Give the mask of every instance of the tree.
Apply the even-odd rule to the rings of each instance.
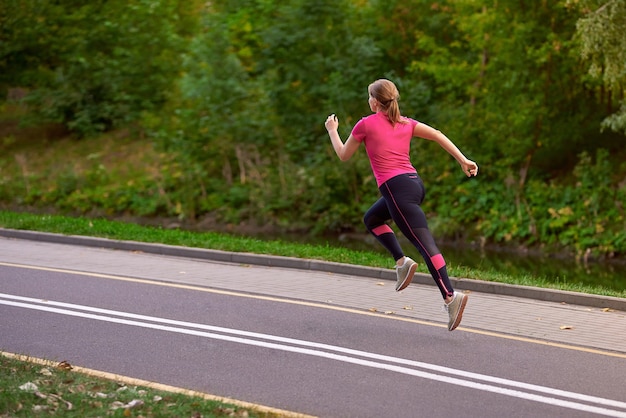
[[[194,38],[184,63],[179,96],[165,125],[164,143],[188,162],[187,167],[199,167],[192,183],[205,182],[204,210],[230,209],[237,216],[254,218],[262,223],[268,217],[279,219],[298,211],[305,217],[319,217],[332,204],[330,195],[319,196],[308,192],[311,185],[336,174],[336,164],[328,158],[323,120],[330,111],[342,115],[343,129],[349,129],[355,114],[362,115],[367,106],[367,85],[378,75],[378,50],[367,36],[368,27],[360,17],[368,10],[361,10],[348,0],[269,2],[261,0],[231,1],[223,0],[212,3],[205,13],[202,28]],[[358,195],[360,181],[351,177],[353,183],[338,185],[344,192]],[[190,206],[187,215],[191,216],[196,211]]]
[[[183,2],[176,0],[155,1],[151,0],[78,2],[71,0],[51,2],[6,0],[1,8],[2,30],[1,35],[3,40],[0,52],[1,84],[28,88],[30,92],[27,98],[30,108],[39,121],[53,121],[63,123],[71,130],[85,136],[117,127],[125,126],[139,118],[142,112],[153,110],[165,102],[169,91],[179,72],[180,55],[184,48],[184,38],[194,29],[194,19],[199,1]]]
[[[589,74],[602,83],[599,89],[600,100],[605,104],[610,115],[604,120],[602,126],[609,129],[626,133],[626,103],[624,99],[624,86],[626,82],[626,37],[623,30],[626,26],[626,0],[571,0],[567,3],[582,15],[577,23],[577,33],[581,43],[581,55],[589,65]]]

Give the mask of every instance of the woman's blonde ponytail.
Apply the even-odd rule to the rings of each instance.
[[[394,83],[386,79],[378,79],[368,87],[369,94],[381,104],[381,109],[387,116],[392,125],[399,123],[406,123],[406,121],[402,118],[398,102],[400,96],[397,88]]]

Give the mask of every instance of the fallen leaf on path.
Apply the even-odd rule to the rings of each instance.
[[[65,361],[61,361],[56,367],[60,369],[67,370],[72,370],[73,368],[69,362]]]
[[[52,372],[47,368],[44,368],[40,370],[39,373],[45,376],[52,376]]]
[[[602,311],[605,312],[613,312],[616,310],[609,308],[603,308]]]
[[[141,400],[135,399],[131,401],[128,404],[124,405],[124,407],[130,409],[139,407],[143,405],[145,403]]]
[[[380,286],[385,286],[385,283],[383,282],[378,282],[377,285]]]
[[[115,401],[111,404],[110,409],[115,410],[119,409],[123,407],[124,407],[124,403],[119,401]]]
[[[28,382],[24,384],[20,386],[19,385],[19,389],[25,391],[30,391],[35,392],[33,391],[38,391],[38,386],[31,382]]]
[[[403,309],[406,310],[413,310],[413,307],[411,306],[404,306]]]
[[[141,400],[135,399],[129,402],[130,403],[124,404],[125,403],[119,401],[115,401],[111,404],[110,409],[115,410],[125,408],[123,409],[128,410],[143,406],[144,404],[145,403]]]
[[[65,404],[65,405],[68,410],[72,410],[73,409],[73,405],[71,402],[67,401],[58,395],[54,394],[49,394],[48,396],[61,402]]]
[[[385,311],[384,313],[388,315],[396,313],[393,311]]]
[[[574,327],[569,325],[564,325],[560,326],[560,329],[563,330],[569,330],[574,329]]]
[[[85,385],[81,384],[77,384],[73,387],[71,387],[67,389],[69,393],[84,393],[87,391]]]
[[[43,399],[47,399],[47,396],[46,395],[42,393],[37,390],[35,392],[34,390],[34,395],[39,398]]]
[[[372,308],[368,309],[370,312],[377,312],[378,311],[377,308]]]

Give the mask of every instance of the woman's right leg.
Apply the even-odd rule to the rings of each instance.
[[[368,230],[389,252],[393,257],[396,262],[396,272],[397,278],[395,290],[400,291],[406,288],[411,282],[417,268],[417,263],[409,257],[405,257],[395,234],[386,222],[392,219],[388,209],[388,206],[384,198],[380,198],[364,215],[364,222]]]
[[[392,229],[387,223],[391,218],[386,201],[382,197],[375,202],[365,214],[363,220],[367,229],[377,240],[393,257],[395,261],[397,261],[405,256],[400,246],[396,236]]]

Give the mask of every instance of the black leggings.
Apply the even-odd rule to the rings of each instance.
[[[388,220],[393,220],[404,235],[415,247],[422,256],[429,270],[443,297],[452,296],[453,290],[447,272],[445,260],[436,245],[427,225],[427,221],[424,213],[420,206],[425,196],[425,191],[422,179],[415,173],[395,176],[380,186],[381,198],[364,214],[364,223],[370,233],[389,251],[396,261],[405,256],[392,229],[387,224]]]

